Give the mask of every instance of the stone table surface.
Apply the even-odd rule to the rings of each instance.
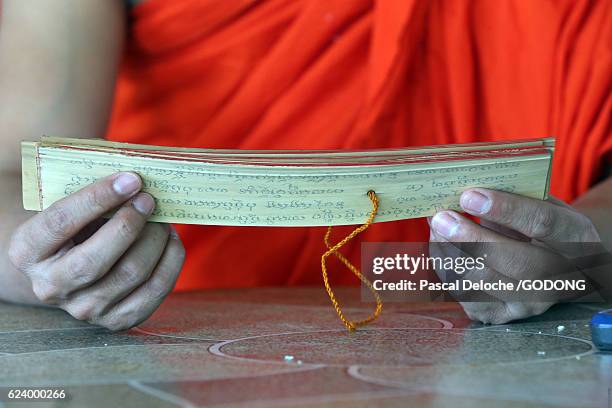
[[[612,406],[608,400],[612,383],[612,354],[598,352],[591,343],[588,322],[593,313],[607,305],[577,304],[555,306],[542,316],[501,326],[487,326],[470,322],[456,303],[386,303],[381,318],[367,328],[349,334],[340,323],[322,288],[281,288],[275,289],[223,290],[172,294],[150,320],[127,332],[114,333],[75,320],[61,311],[4,304],[0,303],[0,387],[36,387],[65,389],[69,398],[62,402],[36,403],[40,406],[229,407],[414,406],[437,407]],[[341,289],[337,293],[350,317],[366,316],[373,305],[359,302],[359,289]],[[24,407],[24,403],[4,402],[0,406]]]

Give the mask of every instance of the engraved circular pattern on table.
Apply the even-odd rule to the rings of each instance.
[[[261,335],[273,335],[281,333],[342,329],[342,324],[331,306],[280,305],[207,302],[197,299],[193,300],[178,298],[168,300],[164,306],[157,311],[153,317],[139,326],[137,331],[150,335],[172,338],[182,338],[197,340],[221,341]],[[446,328],[453,327],[452,323],[445,319],[412,313],[399,313],[388,309],[375,323],[374,327],[389,328],[397,327],[408,328]],[[346,314],[355,318],[367,317],[371,309],[346,307],[342,309]]]
[[[519,332],[508,332],[447,329],[436,329],[380,328],[378,329],[362,329],[350,334],[345,330],[336,330],[289,333],[274,335],[255,336],[218,343],[210,348],[211,353],[233,359],[267,362],[283,361],[284,356],[292,356],[292,362],[299,360],[307,364],[325,365],[396,366],[419,366],[455,364],[479,365],[512,363],[539,360],[566,358],[591,353],[592,345],[586,341],[565,336]]]

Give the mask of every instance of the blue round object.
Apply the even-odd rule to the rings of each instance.
[[[592,339],[593,342],[598,349],[606,351],[612,351],[612,309],[608,309],[597,313],[592,318],[590,324]]]

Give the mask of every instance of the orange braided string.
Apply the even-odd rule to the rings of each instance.
[[[357,235],[367,229],[373,221],[377,213],[379,205],[379,201],[377,196],[374,191],[369,191],[368,196],[372,202],[372,210],[368,218],[363,225],[357,228],[342,240],[332,247],[329,240],[331,234],[332,226],[328,227],[327,231],[324,238],[324,241],[328,249],[322,256],[321,261],[322,274],[325,288],[334,307],[339,317],[350,332],[373,321],[379,316],[382,310],[382,300],[370,281],[345,257],[337,251]],[[349,320],[345,317],[328,281],[326,258],[333,254],[356,276],[367,286],[373,295],[376,301],[376,308],[372,315],[363,320],[357,321],[353,321]]]

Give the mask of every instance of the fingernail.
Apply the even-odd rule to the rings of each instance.
[[[488,197],[483,194],[476,191],[471,190],[463,193],[460,199],[460,203],[463,208],[467,211],[473,213],[482,214],[486,213],[490,210],[492,202]]]
[[[119,194],[124,195],[128,195],[133,193],[137,191],[140,187],[140,181],[139,177],[132,173],[122,173],[113,181],[113,189]]]
[[[435,215],[432,220],[432,226],[435,231],[447,239],[451,239],[456,232],[459,227],[458,221],[447,212],[442,212]]]
[[[132,202],[132,204],[137,211],[144,215],[150,215],[155,205],[154,201],[149,194],[140,194],[136,196]]]

